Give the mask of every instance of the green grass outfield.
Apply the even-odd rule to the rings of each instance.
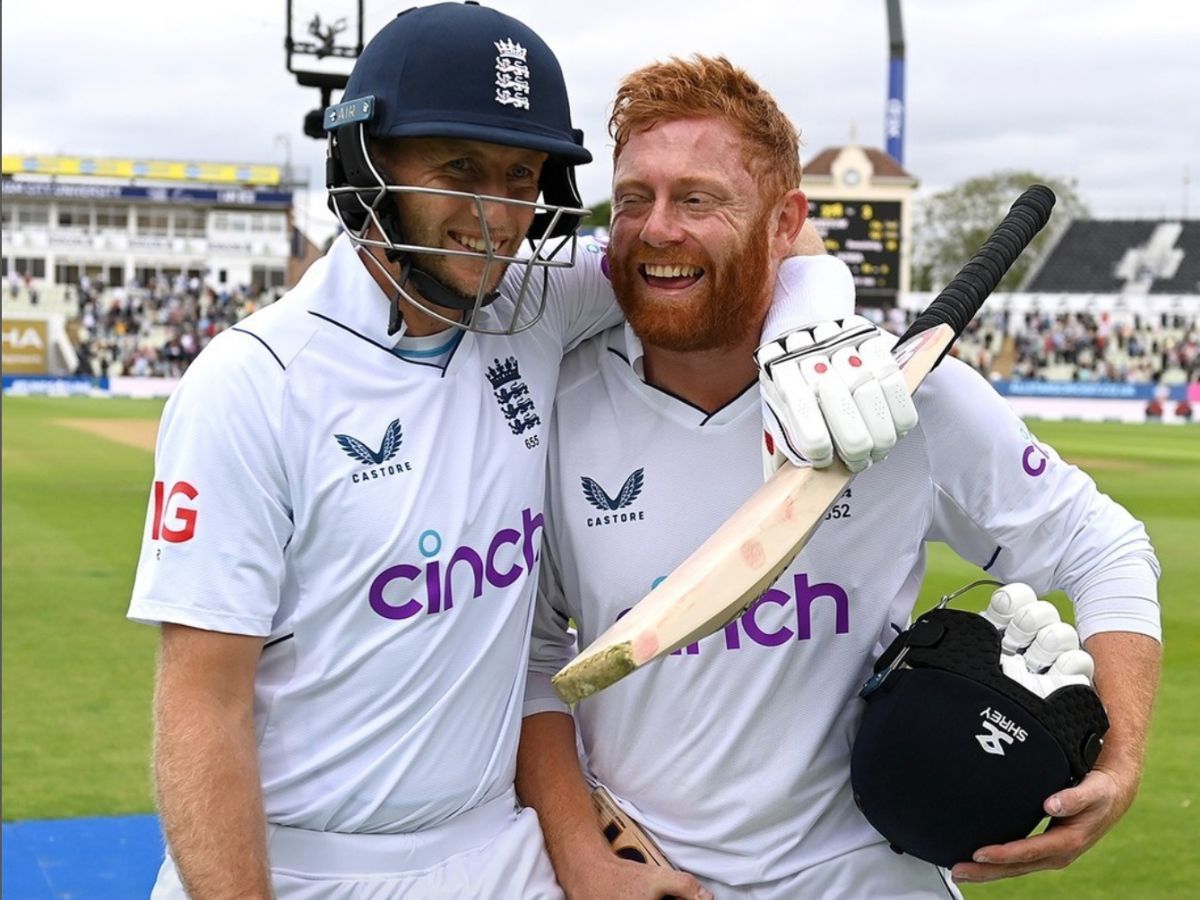
[[[3,398],[3,430],[3,820],[149,812],[152,808],[148,771],[151,684],[156,632],[124,620],[138,550],[152,469],[151,454],[54,423],[63,418],[158,418],[162,403],[121,399]],[[1068,870],[966,890],[969,898],[1036,897],[1040,898],[1179,898],[1195,896],[1200,870],[1197,773],[1200,768],[1200,620],[1200,515],[1200,428],[1038,422],[1032,430],[1069,459],[1081,460],[1105,490],[1146,522],[1164,567],[1161,589],[1167,638],[1164,677],[1150,743],[1150,760],[1138,803],[1112,834]],[[936,546],[921,608],[978,573]]]

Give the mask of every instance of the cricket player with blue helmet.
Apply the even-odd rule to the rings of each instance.
[[[153,897],[561,897],[534,810],[518,808],[513,782],[542,533],[548,425],[564,351],[620,321],[600,246],[574,238],[582,209],[573,168],[591,159],[572,123],[563,73],[547,44],[522,22],[476,3],[443,3],[401,12],[367,44],[338,103],[326,110],[329,200],[345,230],[288,294],[213,339],[186,373],[164,411],[130,618],[162,628],[155,703],[154,772],[168,852]],[[823,291],[823,277],[847,278],[838,261],[814,256],[812,267],[779,295],[799,307]],[[703,896],[694,879],[676,873],[665,887],[679,897]]]

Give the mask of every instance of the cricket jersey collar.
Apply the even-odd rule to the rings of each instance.
[[[710,413],[694,405],[685,399],[645,381],[644,359],[645,355],[644,345],[627,321],[621,328],[612,328],[608,334],[609,356],[616,359],[634,390],[663,413],[691,425],[718,426],[734,422],[759,405],[759,392],[756,383],[747,386],[745,390],[721,408]]]
[[[643,383],[645,379],[644,362],[645,353],[644,347],[640,339],[627,321],[622,326],[622,333],[624,341],[623,351],[631,369]]]
[[[375,280],[349,238],[343,232],[333,243],[328,253],[329,267],[325,285],[310,298],[308,307],[311,312],[334,323],[390,353],[395,350],[401,339],[400,333],[388,334],[392,301]],[[458,356],[466,350],[475,335],[467,330],[453,355]]]

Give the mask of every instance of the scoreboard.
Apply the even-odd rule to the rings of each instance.
[[[901,201],[843,200],[819,200],[810,198],[810,219],[823,240],[827,251],[847,264],[853,275],[859,298],[893,302],[900,289],[901,259]]]

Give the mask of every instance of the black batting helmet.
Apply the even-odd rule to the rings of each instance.
[[[1001,632],[978,614],[939,607],[923,615],[893,642],[874,667],[876,673],[861,692],[868,705],[852,751],[851,781],[856,802],[869,822],[897,850],[946,867],[969,860],[978,848],[1027,837],[1044,816],[1043,803],[1052,793],[1077,783],[1094,764],[1109,724],[1102,703],[1091,686],[1070,683],[1041,698],[1001,671]]]

